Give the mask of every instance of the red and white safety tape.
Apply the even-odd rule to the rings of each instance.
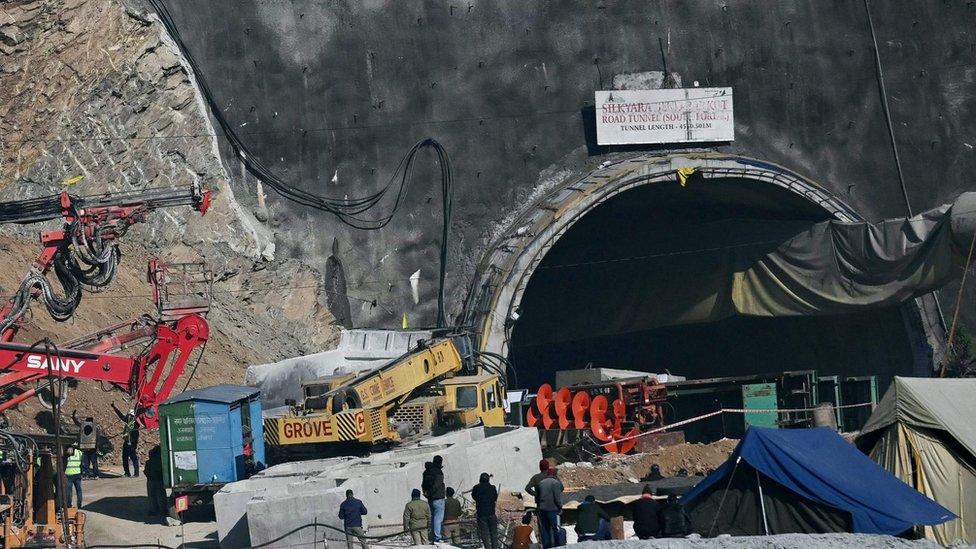
[[[814,411],[816,408],[771,409],[738,409],[724,408],[719,410],[673,423],[665,426],[653,429],[634,435],[613,440],[612,442],[618,443],[665,431],[674,428],[719,415],[723,413],[768,413],[775,412],[782,413]],[[872,406],[876,403],[869,402],[856,404],[837,406],[832,407],[835,409],[842,409]]]

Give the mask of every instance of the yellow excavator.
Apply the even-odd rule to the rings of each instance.
[[[467,334],[448,334],[420,342],[417,347],[399,358],[365,372],[335,375],[303,383],[303,401],[282,415],[264,417],[265,442],[271,463],[316,457],[359,454],[377,447],[387,447],[409,436],[443,432],[477,425],[500,426],[505,424],[504,386],[497,372],[478,373]]]

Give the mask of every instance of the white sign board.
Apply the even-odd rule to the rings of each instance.
[[[618,145],[734,141],[732,87],[722,88],[699,88],[675,89],[595,91],[595,106],[598,145]]]
[[[197,470],[197,456],[196,451],[178,451],[173,453],[175,468],[181,469],[185,471],[188,470]]]

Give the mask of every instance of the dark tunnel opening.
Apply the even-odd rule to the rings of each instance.
[[[912,375],[914,359],[906,325],[898,307],[840,316],[792,317],[730,317],[701,320],[715,314],[713,296],[729,292],[718,273],[730,273],[814,223],[831,218],[827,211],[796,193],[773,185],[744,179],[691,180],[685,188],[676,183],[647,185],[620,193],[592,209],[555,242],[532,275],[518,308],[519,318],[511,328],[510,357],[518,372],[518,385],[529,390],[554,381],[556,371],[591,366],[677,374],[693,379],[815,369],[819,375],[877,375],[881,392],[895,375]]]

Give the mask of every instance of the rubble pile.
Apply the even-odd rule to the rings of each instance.
[[[558,474],[567,489],[609,485],[627,482],[638,482],[647,475],[654,464],[659,465],[662,475],[666,477],[675,476],[681,469],[685,469],[689,475],[704,475],[724,463],[739,441],[730,439],[724,439],[710,444],[688,443],[660,448],[649,452],[622,456],[608,453],[599,463],[565,463],[559,466]]]

